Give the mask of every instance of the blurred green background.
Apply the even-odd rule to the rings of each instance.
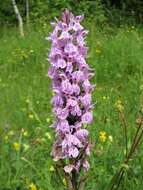
[[[113,0],[50,0],[28,0],[29,1],[29,6],[31,22],[36,22],[41,19],[46,20],[50,20],[56,16],[60,16],[59,15],[64,8],[67,8],[71,10],[75,13],[77,14],[81,14],[83,13],[86,17],[86,19],[91,20],[98,23],[103,24],[108,22],[112,25],[113,23],[119,25],[125,23],[123,22],[131,23],[135,22],[139,23],[143,23],[143,1],[141,0],[117,0],[119,1]],[[11,25],[15,23],[16,19],[14,14],[12,5],[11,0],[0,0],[0,23],[2,24],[6,24],[6,23]],[[26,20],[25,16],[26,8],[26,0],[16,0],[16,2],[20,10],[24,20]]]

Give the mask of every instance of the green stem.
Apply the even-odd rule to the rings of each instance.
[[[75,170],[73,170],[72,173],[72,180],[73,190],[78,190],[78,185],[77,180],[78,182],[78,176]]]
[[[135,151],[140,143],[143,135],[143,129],[141,128],[142,124],[142,119],[141,122],[139,124],[133,140],[130,150],[128,154],[126,154],[124,162],[124,164],[128,164],[129,161]],[[116,173],[113,177],[111,182],[111,186],[110,186],[109,190],[116,190],[118,189],[123,178],[124,173],[125,171],[124,172],[124,167],[121,167],[119,171],[119,172]],[[115,184],[117,183],[117,185],[115,188]]]

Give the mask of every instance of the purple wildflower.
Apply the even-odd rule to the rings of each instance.
[[[51,41],[52,45],[49,55],[48,59],[51,64],[48,73],[49,76],[52,80],[52,87],[55,95],[52,99],[53,109],[56,119],[56,123],[52,125],[56,133],[56,141],[53,146],[52,155],[55,161],[62,159],[69,159],[70,164],[64,166],[64,170],[66,173],[70,173],[74,170],[78,173],[82,167],[86,172],[89,168],[89,164],[85,157],[90,155],[90,145],[88,137],[89,134],[87,130],[82,128],[84,124],[89,124],[93,121],[92,106],[92,102],[91,93],[93,89],[93,85],[89,82],[92,75],[91,70],[86,62],[87,49],[85,41],[85,38],[88,31],[84,30],[80,23],[84,16],[75,16],[67,10],[63,13],[61,21],[57,21],[52,24],[54,30],[47,39]]]

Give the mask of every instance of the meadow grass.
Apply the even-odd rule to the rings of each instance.
[[[54,168],[54,163],[50,155],[51,147],[54,137],[53,131],[49,127],[53,121],[52,109],[50,102],[52,95],[49,78],[47,77],[48,63],[46,59],[48,51],[49,44],[45,39],[49,30],[49,26],[44,25],[39,31],[38,27],[32,30],[23,38],[20,38],[15,29],[1,29],[0,44],[0,190],[24,190],[28,189],[35,190],[60,190],[64,189],[64,180],[62,175],[57,173]],[[93,80],[97,87],[93,94],[93,100],[95,104],[94,115],[94,121],[92,126],[86,126],[89,128],[92,140],[96,142],[90,159],[91,167],[88,177],[88,181],[85,190],[106,190],[113,175],[122,163],[125,153],[125,145],[124,130],[119,115],[120,110],[124,113],[127,125],[128,145],[129,148],[136,128],[135,122],[139,112],[143,112],[143,38],[142,30],[133,26],[127,27],[113,28],[107,27],[102,30],[90,24],[89,30],[90,30],[87,41],[89,47],[88,62],[91,67],[95,69],[95,76]],[[126,170],[124,179],[121,185],[121,190],[143,190],[143,146],[141,145],[135,156],[130,162]]]

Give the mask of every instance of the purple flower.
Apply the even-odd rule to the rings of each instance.
[[[88,161],[86,159],[83,163],[83,167],[85,171],[88,171],[90,167]]]
[[[75,100],[70,98],[67,100],[67,106],[70,107],[74,107],[79,103]]]
[[[64,134],[69,133],[70,133],[70,127],[67,120],[62,120],[60,123],[59,121],[56,127],[56,131],[60,133],[60,132]]]
[[[81,166],[81,160],[78,160],[78,162],[76,162],[75,167],[74,167],[77,172],[79,172],[79,170]]]
[[[48,76],[52,79],[54,79],[57,75],[57,69],[56,71],[55,67],[50,67],[48,72]]]
[[[89,132],[85,129],[81,129],[77,130],[77,132],[75,134],[77,137],[81,142],[86,140],[88,136]]]
[[[71,62],[67,62],[66,71],[67,72],[72,73],[73,69],[73,66]]]
[[[74,146],[81,147],[82,147],[82,145],[80,141],[75,135],[69,134],[65,136],[65,138],[62,143],[62,147],[65,148]]]
[[[79,155],[79,151],[78,148],[75,147],[75,146],[71,146],[73,147],[70,147],[68,152],[69,154],[70,159],[71,158],[75,158]]]
[[[66,63],[64,59],[59,58],[56,63],[55,66],[61,68],[65,68],[66,67]]]
[[[77,47],[71,43],[70,43],[66,45],[64,49],[65,53],[72,54],[73,55],[77,53]]]
[[[63,108],[63,109],[59,107],[55,107],[54,109],[55,115],[56,115],[58,119],[65,120],[68,116],[69,115],[68,110],[67,108]]]
[[[85,78],[84,73],[83,72],[79,70],[80,71],[77,71],[73,72],[72,77],[73,80],[77,82],[83,81]]]
[[[88,31],[83,29],[85,28],[79,23],[83,20],[83,16],[75,16],[67,10],[63,12],[61,21],[57,20],[52,23],[54,30],[47,39],[51,41],[51,48],[48,59],[51,65],[48,72],[49,77],[52,79],[52,88],[55,94],[56,95],[52,98],[53,112],[55,116],[55,122],[52,126],[55,131],[56,135],[56,140],[53,146],[52,155],[55,161],[63,160],[66,159],[67,161],[64,166],[64,171],[70,174],[73,170],[79,172],[82,167],[86,172],[89,168],[89,164],[85,158],[90,155],[89,136],[89,132],[85,129],[81,127],[85,124],[89,124],[93,121],[92,108],[92,98],[91,94],[94,86],[90,83],[90,79],[92,75],[91,70],[89,66],[86,62],[87,50],[85,39]],[[71,164],[66,165],[67,162]]]
[[[68,81],[70,80],[63,80],[61,83],[61,88],[62,92],[66,93],[67,94],[72,94],[72,86],[70,82]]]
[[[75,84],[72,84],[72,86],[73,92],[76,96],[80,94],[80,89],[79,85]]]
[[[57,94],[57,95],[53,97],[52,102],[55,107],[61,107],[62,106],[64,102],[62,97],[60,96],[62,95]]]
[[[86,92],[90,92],[92,90],[92,86],[87,78],[83,83],[82,87],[83,85],[83,87]]]
[[[71,111],[72,115],[77,116],[75,115],[80,116],[81,116],[82,112],[79,106],[80,105],[77,105],[71,109]]]
[[[85,124],[90,124],[91,123],[93,119],[93,115],[92,112],[86,112],[82,117],[82,122]]]
[[[73,171],[74,165],[68,165],[64,167],[65,172],[67,173],[71,173],[72,169]]]

